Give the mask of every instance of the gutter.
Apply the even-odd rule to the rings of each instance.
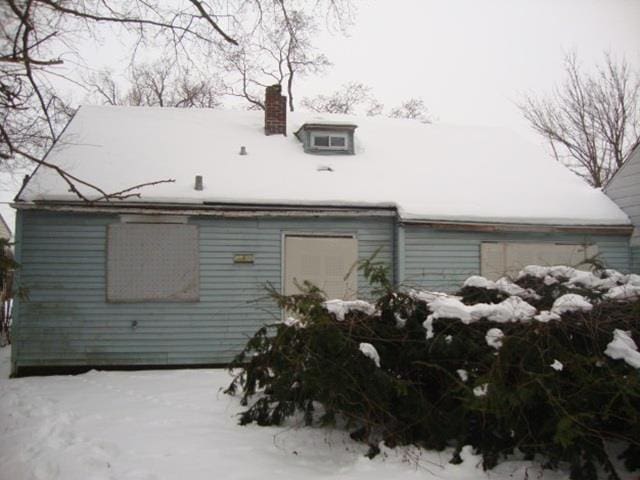
[[[35,210],[57,212],[153,215],[179,215],[227,218],[284,217],[315,218],[313,217],[393,217],[398,219],[398,225],[437,229],[442,230],[493,233],[519,232],[524,233],[563,233],[613,235],[630,236],[635,228],[631,225],[584,224],[580,225],[520,223],[506,222],[489,222],[401,219],[395,206],[351,206],[317,205],[255,204],[205,203],[200,204],[160,203],[149,203],[145,204],[140,202],[116,203],[101,202],[97,203],[77,202],[48,201],[46,202],[15,202],[10,205],[18,210]]]
[[[598,224],[588,225],[570,225],[554,224],[548,225],[542,224],[520,223],[480,222],[448,221],[412,220],[407,220],[400,222],[406,226],[412,226],[454,231],[469,231],[491,233],[511,232],[534,233],[565,233],[615,235],[631,235],[634,229],[632,225],[604,225]]]
[[[34,210],[58,212],[91,213],[163,215],[176,215],[199,216],[231,218],[268,217],[396,217],[397,213],[395,207],[354,207],[312,206],[260,205],[214,204],[189,205],[181,204],[155,204],[151,205],[131,204],[111,204],[104,202],[97,204],[81,202],[66,203],[62,202],[30,203],[17,202],[10,205],[18,210]]]

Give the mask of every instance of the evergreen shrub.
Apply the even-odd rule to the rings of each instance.
[[[614,359],[604,353],[616,330],[627,332],[640,345],[640,298],[608,299],[605,288],[586,287],[557,275],[553,282],[525,273],[513,284],[522,287],[520,295],[539,312],[552,309],[555,300],[566,293],[582,293],[593,305],[592,310],[566,310],[555,320],[498,321],[481,318],[473,321],[443,316],[432,318],[432,331],[429,335],[424,322],[433,313],[430,303],[438,294],[393,289],[383,266],[371,260],[360,266],[374,287],[375,309],[361,308],[363,304],[344,302],[342,314],[329,307],[321,290],[306,283],[299,295],[283,296],[271,289],[271,294],[288,317],[287,321],[259,329],[230,367],[237,373],[227,393],[241,393],[241,424],[278,425],[291,415],[303,413],[306,425],[339,425],[350,429],[352,438],[370,444],[369,456],[378,454],[380,441],[389,446],[413,444],[432,449],[454,448],[451,462],[459,462],[462,447],[469,444],[482,456],[484,469],[491,469],[503,458],[517,452],[529,459],[536,458],[552,469],[564,462],[571,468],[571,479],[592,480],[602,471],[610,480],[619,478],[609,456],[610,446],[617,446],[628,470],[640,469],[640,371],[623,359]],[[457,294],[465,305],[498,304],[510,296],[499,289],[465,286]],[[597,274],[612,287],[622,283],[625,277],[609,270]],[[498,328],[503,334],[498,343],[488,341],[487,331]]]

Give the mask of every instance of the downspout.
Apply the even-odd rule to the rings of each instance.
[[[401,286],[405,280],[405,261],[406,257],[405,242],[405,230],[404,223],[403,225],[397,215],[395,223],[396,234],[395,237],[395,276],[394,283],[397,288]]]

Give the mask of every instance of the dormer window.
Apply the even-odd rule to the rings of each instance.
[[[357,127],[353,124],[337,123],[326,122],[328,123],[305,123],[295,134],[299,140],[303,143],[303,147],[306,153],[327,154],[355,154],[354,141],[354,132]]]
[[[312,147],[317,149],[338,150],[346,150],[348,142],[347,134],[341,133],[334,133],[330,134],[320,133],[312,133],[311,136],[312,143]]]

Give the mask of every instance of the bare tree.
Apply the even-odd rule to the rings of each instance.
[[[402,102],[400,106],[394,108],[390,111],[388,116],[392,118],[401,118],[415,120],[425,123],[432,123],[432,119],[427,108],[422,99],[418,98],[411,98],[403,102]]]
[[[110,105],[152,106],[188,108],[192,107],[213,108],[220,106],[219,87],[213,77],[204,77],[186,67],[182,68],[167,59],[163,59],[151,64],[142,64],[134,66],[129,70],[128,80],[129,88],[122,88],[115,79],[112,72],[102,71],[88,82],[100,102]]]
[[[368,104],[366,108],[366,115],[371,117],[378,116],[382,115],[384,108],[384,104],[380,102],[375,98],[371,97]]]
[[[248,101],[251,108],[264,109],[263,98],[265,87],[274,83],[282,85],[286,89],[290,111],[294,111],[294,83],[297,78],[319,73],[326,69],[330,64],[327,58],[315,49],[312,40],[318,31],[318,26],[313,16],[302,10],[288,10],[284,2],[279,2],[277,7],[262,11],[262,21],[254,28],[249,31],[241,31],[238,35],[240,48],[219,44],[219,65],[226,74],[222,78],[224,82],[224,93],[230,96],[242,98]]]
[[[622,164],[630,151],[640,143],[640,73],[632,71],[625,61],[618,61],[609,54],[605,55],[604,62],[594,73],[583,72],[575,54],[570,54],[565,59],[566,80],[549,95],[542,98],[526,96],[519,106],[525,117],[536,131],[546,139],[556,160],[566,165],[595,187],[603,187]]]
[[[318,95],[311,98],[307,97],[303,99],[302,104],[307,109],[320,113],[353,114],[359,114],[363,112],[368,116],[381,116],[384,111],[384,106],[371,92],[371,88],[360,82],[350,82],[328,95]],[[386,115],[391,118],[402,118],[415,120],[425,123],[432,123],[432,119],[422,99],[416,98],[410,98],[397,107],[393,108]]]
[[[237,45],[238,41],[235,37],[236,26],[242,21],[241,12],[249,9],[254,12],[256,28],[263,24],[263,14],[267,8],[285,10],[290,5],[314,5],[319,14],[322,7],[328,18],[340,25],[350,7],[350,0],[229,0],[187,0],[181,4],[156,0],[132,0],[124,3],[111,0],[0,0],[0,154],[0,159],[5,166],[23,158],[53,169],[61,175],[79,197],[85,199],[78,188],[79,184],[95,191],[99,199],[124,198],[135,194],[129,191],[110,194],[43,161],[44,153],[58,137],[73,111],[60,93],[58,80],[63,78],[72,82],[80,82],[62,65],[72,57],[75,64],[82,65],[83,59],[78,55],[76,45],[97,35],[98,26],[113,29],[112,34],[126,32],[134,38],[134,53],[146,46],[172,53],[173,57],[197,65],[207,51],[215,50],[220,44]],[[111,90],[109,98],[115,100],[116,90]],[[226,20],[227,26],[221,27],[221,19]],[[284,19],[288,29],[290,19]]]
[[[364,107],[369,114],[375,115],[382,110],[382,105],[371,95],[371,88],[359,82],[350,82],[345,84],[339,89],[328,95],[318,95],[311,98],[305,97],[302,101],[302,105],[308,109],[320,113],[351,114],[357,114],[360,108]]]
[[[87,196],[80,191],[82,187],[94,191],[99,199],[125,198],[137,194],[131,190],[109,193],[42,160],[45,151],[58,137],[73,111],[55,88],[53,79],[64,77],[73,81],[61,66],[65,58],[74,55],[74,43],[90,36],[96,24],[109,24],[134,33],[138,37],[138,48],[152,37],[154,43],[173,48],[177,52],[185,47],[188,42],[207,42],[219,37],[230,43],[236,41],[221,29],[213,9],[199,0],[190,0],[184,9],[171,8],[159,0],[151,0],[116,3],[108,0],[97,2],[82,0],[59,1],[53,0],[3,0],[0,4],[0,14],[3,20],[0,36],[0,156],[6,163],[25,159],[53,169],[60,174],[77,196],[86,200]]]

